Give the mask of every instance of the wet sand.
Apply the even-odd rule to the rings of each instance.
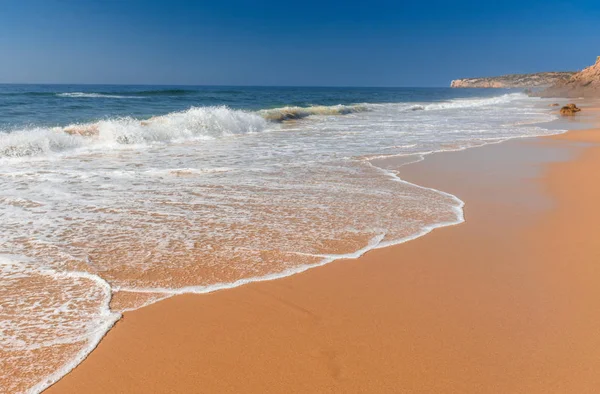
[[[88,359],[46,392],[52,393],[594,393],[600,386],[600,213],[600,130],[583,130],[549,138],[516,140],[465,151],[431,155],[425,161],[401,168],[402,178],[454,194],[466,202],[464,224],[440,229],[411,242],[370,252],[358,259],[340,261],[286,278],[203,295],[181,295],[124,315]]]

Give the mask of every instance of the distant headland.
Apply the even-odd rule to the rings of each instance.
[[[492,77],[488,77],[470,78],[453,80],[451,83],[451,88],[521,88],[548,87],[567,80],[573,76],[576,72],[541,72],[530,74],[514,74]]]
[[[600,96],[600,56],[598,56],[595,64],[580,71],[576,72],[545,72],[529,74],[514,74],[495,77],[487,77],[460,79],[454,80],[450,83],[452,88],[546,88],[537,92],[536,95],[547,97],[595,97]]]

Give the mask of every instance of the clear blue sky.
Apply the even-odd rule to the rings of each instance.
[[[360,86],[447,86],[453,78],[542,71],[579,69],[594,62],[600,51],[600,0],[557,1],[518,0],[436,1],[420,0],[304,1],[216,0],[210,1],[154,0],[0,0],[0,83],[82,83]]]

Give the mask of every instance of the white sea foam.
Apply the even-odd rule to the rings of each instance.
[[[0,174],[0,267],[0,352],[7,353],[5,375],[18,367],[30,392],[39,392],[80,362],[111,326],[120,313],[171,295],[189,292],[200,293],[238,286],[249,282],[283,277],[342,258],[355,258],[369,250],[413,239],[437,228],[463,222],[463,202],[451,194],[402,181],[396,167],[375,166],[372,159],[393,156],[408,156],[403,164],[418,161],[431,152],[465,149],[511,138],[558,133],[533,124],[553,119],[545,107],[521,94],[512,94],[490,99],[466,99],[432,103],[373,104],[302,109],[277,109],[270,112],[249,112],[220,107],[197,108],[147,119],[119,118],[61,128],[17,130],[0,135],[0,156],[4,157]],[[265,118],[282,121],[290,114],[308,114],[312,119],[270,124]],[[120,300],[109,309],[114,291]],[[43,365],[30,362],[35,358],[47,360]],[[127,298],[132,294],[145,295],[135,300]]]
[[[84,359],[121,315],[109,309],[111,290],[107,282],[95,275],[86,272],[68,271],[59,271],[41,266],[36,261],[24,256],[0,254],[0,345],[3,368],[0,368],[0,382],[4,382],[7,392],[16,392],[22,388],[15,384],[22,383],[11,381],[11,368],[15,368],[31,387],[26,391],[30,393],[38,393],[63,376]],[[77,344],[78,350],[64,361],[58,360],[53,364],[53,348]],[[41,363],[36,359],[42,354],[49,364]]]
[[[81,148],[117,148],[123,145],[146,144],[157,142],[168,142],[180,140],[207,139],[263,131],[267,125],[266,120],[255,114],[244,111],[232,110],[226,107],[196,107],[182,112],[178,112],[145,120],[140,120],[128,117],[100,121],[95,123],[69,125],[65,127],[37,128],[0,133],[0,158],[12,158],[36,156],[75,150]]]
[[[438,110],[466,108],[475,108],[487,106],[496,106],[509,103],[517,100],[521,100],[525,99],[525,95],[522,93],[511,93],[495,97],[485,98],[461,99],[457,99],[446,102],[433,103],[424,105],[424,110]]]
[[[94,123],[74,124],[65,127],[41,128],[18,130],[0,134],[0,158],[13,158],[37,156],[72,151],[83,147],[104,149],[111,146],[145,144],[156,142],[184,141],[192,139],[208,139],[262,131],[268,128],[267,121],[279,122],[285,120],[298,119],[313,115],[344,115],[368,110],[368,105],[336,106],[286,107],[259,111],[255,113],[238,110],[233,110],[223,106],[217,107],[195,107],[183,112],[178,112],[143,120],[127,117],[105,120]],[[94,93],[61,93],[69,97],[107,97],[106,95]]]

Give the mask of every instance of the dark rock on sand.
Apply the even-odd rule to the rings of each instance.
[[[566,104],[568,105],[562,107],[560,111],[560,114],[564,116],[571,116],[576,114],[576,113],[581,111],[580,107],[579,109],[575,104]]]

